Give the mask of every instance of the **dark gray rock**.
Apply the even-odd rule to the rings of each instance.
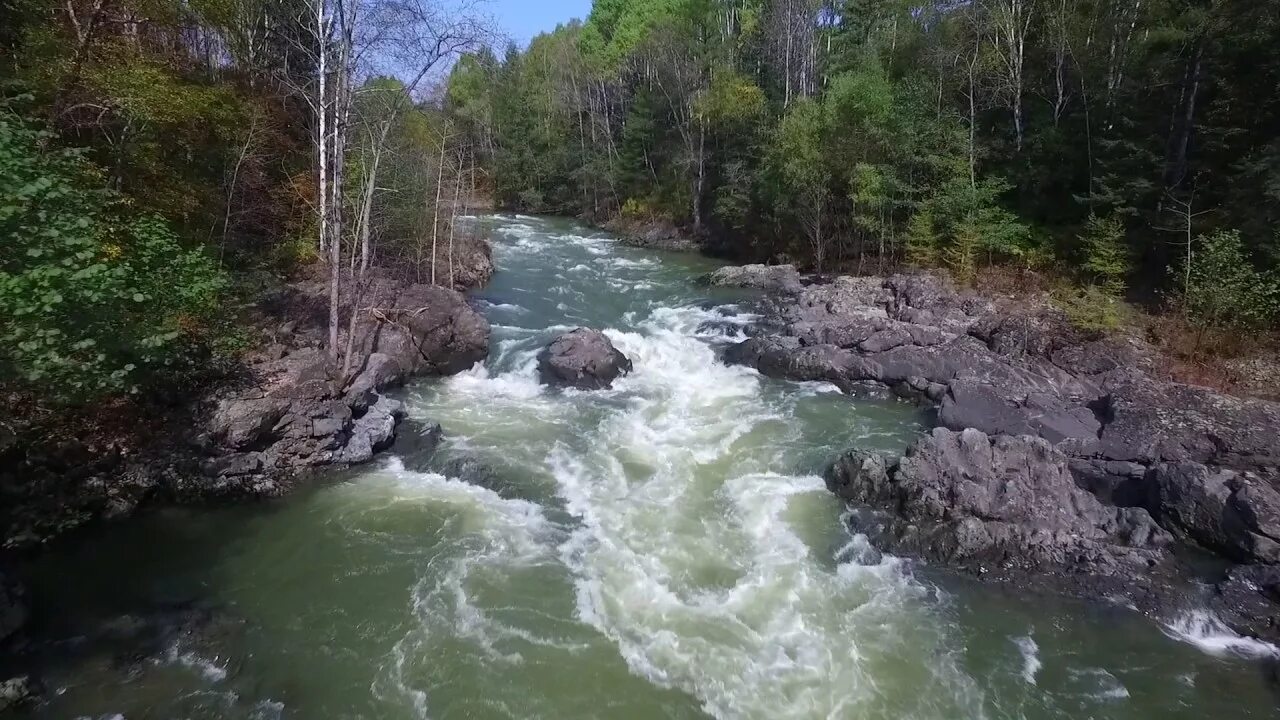
[[[405,413],[402,402],[385,397],[380,396],[377,400],[364,414],[353,421],[348,439],[336,458],[339,462],[352,464],[368,462],[377,452],[389,447],[395,440],[397,424]]]
[[[1223,580],[1214,586],[1214,591],[1209,600],[1209,608],[1237,632],[1249,636],[1268,639],[1274,642],[1280,634],[1280,565],[1242,565],[1231,569]]]
[[[756,264],[741,266],[727,266],[710,273],[705,279],[711,286],[746,288],[761,290],[767,292],[786,294],[795,294],[803,289],[799,272],[794,265],[781,265],[769,266]]]
[[[28,618],[29,611],[26,590],[17,580],[0,572],[0,643],[6,640],[25,625]]]
[[[372,293],[369,302],[377,311],[357,327],[358,341],[370,353],[381,353],[395,360],[405,375],[447,375],[465,370],[488,357],[490,328],[486,319],[467,304],[463,295],[447,288],[418,284],[404,288],[380,289]]]
[[[401,458],[406,469],[418,472],[428,472],[431,468],[431,462],[444,437],[443,429],[440,424],[433,422],[421,422],[408,417],[397,429],[394,445],[394,453]]]
[[[539,377],[544,384],[583,389],[602,389],[610,387],[614,380],[632,370],[632,363],[624,354],[617,350],[601,331],[580,328],[556,337],[538,356]]]
[[[1242,470],[1273,470],[1280,466],[1280,438],[1275,431],[1280,425],[1280,404],[1227,396],[1205,388],[1169,383],[1161,383],[1131,372],[1121,372],[1107,379],[1109,391],[1099,409],[1106,420],[1100,438],[1099,455],[1106,458],[1147,464],[1163,462],[1194,462],[1220,465]]]
[[[1101,425],[1091,409],[1081,404],[1073,403],[1053,394],[1040,392],[1011,397],[996,386],[971,380],[956,380],[951,383],[942,399],[939,414],[939,423],[952,430],[977,429],[989,434],[1030,435],[1041,437],[1055,444],[1069,439],[1089,442],[1096,441]]]
[[[703,250],[702,243],[684,232],[672,222],[665,220],[634,221],[628,220],[619,220],[609,223],[608,228],[620,236],[624,244],[636,247],[683,252],[694,252]]]
[[[1201,545],[1240,562],[1280,564],[1280,494],[1273,485],[1252,474],[1208,467],[1198,463],[1160,463],[1152,469],[1149,481],[1153,488],[1153,512],[1164,526],[1179,533]]]
[[[205,473],[211,477],[239,476],[252,474],[260,471],[264,465],[263,454],[257,452],[224,455],[207,461],[203,466]]]
[[[896,463],[855,451],[837,461],[827,474],[828,485],[848,501],[888,511],[890,518],[880,539],[891,549],[963,567],[1009,571],[1068,572],[1113,575],[1142,570],[1161,560],[1168,537],[1143,509],[1107,507],[1076,485],[1068,469],[1066,457],[1043,439],[1029,437],[989,436],[976,430],[956,432],[939,428],[920,440]]]

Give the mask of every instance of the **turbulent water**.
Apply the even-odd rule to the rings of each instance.
[[[1275,699],[1266,681],[1268,649],[1235,639],[1206,615],[1164,628],[1123,609],[1014,595],[923,572],[852,537],[817,472],[839,451],[856,446],[900,451],[927,422],[911,405],[850,400],[828,386],[776,382],[718,361],[718,353],[750,320],[746,296],[716,295],[695,280],[714,265],[696,258],[634,250],[565,221],[506,216],[474,220],[492,236],[499,273],[476,299],[495,327],[490,361],[454,378],[423,382],[406,390],[411,419],[394,451],[380,462],[270,507],[164,513],[50,552],[32,568],[37,586],[61,603],[44,609],[40,626],[51,700],[31,716],[53,718],[806,718],[1273,718]],[[581,325],[603,328],[636,368],[607,392],[545,390],[536,380],[535,354],[555,333]],[[420,452],[413,436],[427,419],[442,423],[449,439],[434,456]]]

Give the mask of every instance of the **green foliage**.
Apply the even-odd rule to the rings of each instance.
[[[1075,287],[1054,294],[1055,302],[1063,311],[1073,326],[1088,333],[1104,333],[1116,330],[1121,326],[1124,318],[1122,301],[1114,294],[1097,285],[1090,285],[1083,287]]]
[[[1252,330],[1268,327],[1280,314],[1280,281],[1273,274],[1258,272],[1247,255],[1239,231],[1219,231],[1200,237],[1188,267],[1184,266],[1173,271],[1177,281],[1182,281],[1184,288],[1179,301],[1188,319],[1199,328],[1221,330],[1225,329]]]
[[[909,264],[919,268],[936,267],[940,262],[940,240],[936,228],[932,210],[927,206],[912,215],[906,232],[905,243],[906,259]]]
[[[954,226],[950,242],[943,251],[944,262],[956,280],[963,284],[970,285],[975,280],[979,261],[979,254],[984,244],[982,228],[974,215],[967,215]]]
[[[1124,226],[1121,219],[1115,215],[1103,217],[1091,214],[1080,238],[1083,255],[1081,266],[1093,286],[1106,293],[1118,297],[1125,293],[1127,277],[1132,272],[1132,256],[1125,242]]]
[[[0,115],[0,243],[7,249],[0,263],[0,308],[4,308],[0,332],[0,369],[62,401],[84,400],[104,393],[132,391],[154,374],[183,366],[208,317],[214,312],[225,281],[210,259],[198,250],[184,250],[165,222],[156,216],[131,214],[117,193],[102,188],[100,174],[78,151],[49,149],[50,136],[29,128],[12,115]]]

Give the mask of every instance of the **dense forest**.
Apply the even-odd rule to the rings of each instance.
[[[1054,278],[1066,308],[1086,327],[1112,327],[1123,298],[1138,299],[1218,334],[1271,328],[1280,307],[1280,234],[1280,10],[1276,3],[1209,0],[597,0],[588,18],[503,51],[472,0],[9,0],[0,7],[0,372],[4,387],[66,404],[166,385],[187,386],[235,357],[249,341],[235,311],[267,279],[300,272],[323,274],[330,286],[329,352],[338,381],[353,363],[340,341],[343,307],[355,307],[372,267],[389,268],[435,284],[454,285],[454,218],[480,196],[517,211],[581,215],[597,222],[674,223],[731,258],[794,263],[816,271],[881,272],[903,266],[945,268],[963,283],[996,265]]]
[[[336,377],[352,366],[351,350],[337,343],[340,308],[356,306],[370,267],[389,268],[424,282],[454,286],[454,219],[475,194],[476,161],[443,105],[444,79],[458,54],[491,42],[484,19],[471,4],[394,0],[343,3],[329,0],[17,0],[0,5],[0,305],[0,389],[31,394],[42,403],[79,405],[98,398],[173,388],[215,378],[252,342],[240,312],[260,288],[290,274],[313,273],[328,278],[331,288],[329,349]]]
[[[529,211],[579,214],[598,219],[672,220],[732,257],[794,261],[813,269],[871,272],[905,264],[947,268],[963,282],[993,263],[1044,271],[1072,284],[1066,298],[1084,324],[1113,325],[1115,299],[1128,294],[1169,304],[1202,325],[1261,327],[1273,322],[1280,299],[1273,273],[1280,256],[1280,93],[1280,4],[1204,0],[596,0],[590,16],[497,57],[482,51],[456,66],[448,97],[485,157],[499,204]]]

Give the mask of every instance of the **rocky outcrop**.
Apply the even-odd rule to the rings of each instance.
[[[632,371],[632,362],[616,348],[601,331],[579,328],[555,338],[538,356],[538,368],[541,381],[549,385],[591,390],[609,388],[614,380]]]
[[[1002,302],[953,288],[944,278],[919,273],[881,278],[844,278],[767,298],[755,336],[727,350],[726,361],[749,365],[772,377],[830,382],[850,393],[867,393],[878,386],[900,397],[936,405],[939,430],[909,451],[906,459],[885,461],[855,455],[841,460],[832,471],[832,487],[853,503],[888,511],[882,540],[893,548],[961,567],[1002,565],[1027,571],[1117,577],[1151,561],[1170,558],[1161,549],[1169,537],[1252,567],[1280,567],[1280,418],[1280,405],[1165,381],[1155,372],[1155,351],[1134,336],[1091,337],[1077,332],[1049,302],[1034,299]],[[1246,608],[1244,580],[1226,578],[1219,596],[1231,607]],[[1280,600],[1257,590],[1264,605]]]
[[[414,376],[451,374],[471,367],[488,355],[489,324],[454,290],[409,282],[378,270],[363,288],[356,308],[351,364],[334,366],[327,355],[327,285],[322,279],[300,280],[261,296],[255,324],[263,334],[261,346],[217,388],[182,404],[97,408],[78,431],[58,416],[30,425],[19,437],[0,424],[0,545],[10,548],[31,546],[92,520],[122,518],[147,503],[280,495],[302,473],[328,465],[365,462],[394,440],[403,411],[399,402],[383,394]],[[340,346],[347,347],[351,307],[344,308]],[[58,440],[47,439],[41,426],[61,431]]]
[[[850,502],[889,511],[879,536],[887,548],[979,570],[1059,572],[1066,570],[1113,576],[1142,571],[1161,560],[1169,537],[1143,509],[1109,507],[1075,484],[1065,456],[1042,438],[1003,436],[992,437],[973,429],[959,432],[938,428],[911,447],[903,458],[891,460],[854,450],[836,461],[826,475],[829,488]]]
[[[447,258],[438,270],[440,277],[449,278],[451,269],[453,288],[459,291],[480,287],[488,283],[495,270],[492,258],[492,249],[489,243],[481,238],[467,237],[456,242],[454,247],[451,267]]]
[[[796,294],[802,290],[801,276],[794,265],[777,265],[771,266],[758,264],[741,266],[726,266],[707,275],[703,280],[709,285],[719,287],[733,287],[754,289],[777,293]]]
[[[274,492],[273,478],[317,466],[366,462],[394,441],[397,423],[405,415],[400,402],[379,394],[412,376],[452,374],[470,367],[487,356],[489,325],[456,291],[428,285],[403,285],[387,278],[375,278],[364,294],[351,343],[362,364],[348,369],[346,386],[334,379],[342,374],[319,347],[309,346],[284,350],[283,356],[251,367],[253,382],[217,397],[202,442],[213,457],[204,463],[204,472],[215,482],[187,484],[189,489],[217,495],[232,492]]]
[[[623,243],[631,246],[652,249],[685,252],[697,252],[703,249],[702,243],[686,233],[669,220],[632,220],[620,218],[607,224],[606,228],[620,237]]]

